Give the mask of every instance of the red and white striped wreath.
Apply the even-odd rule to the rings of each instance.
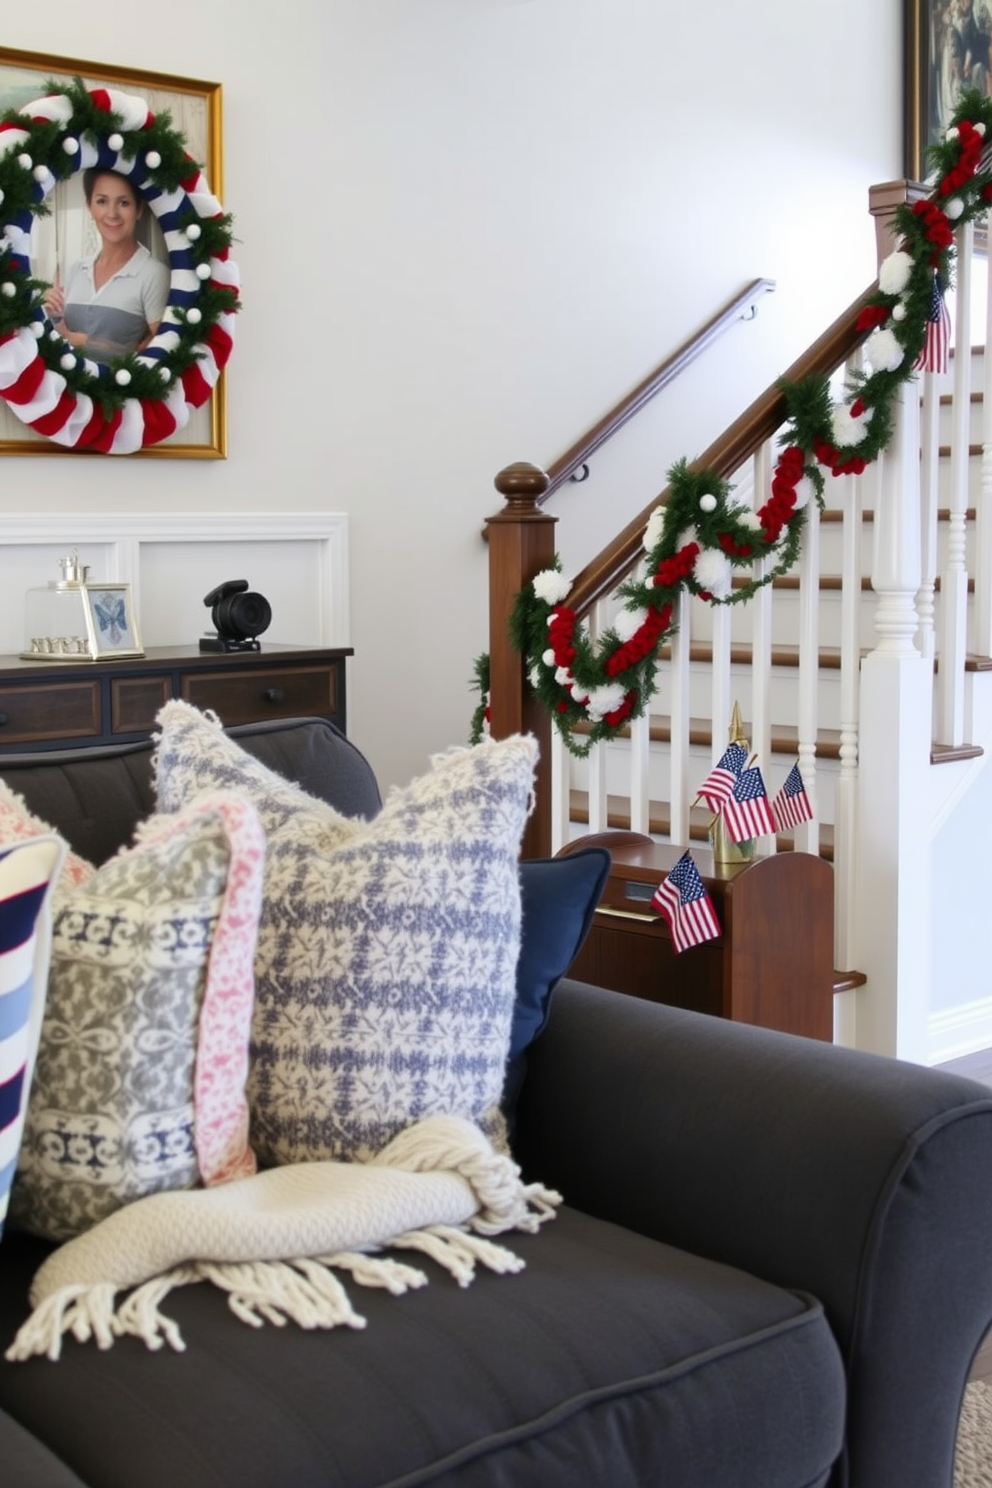
[[[24,424],[65,448],[125,455],[164,440],[187,424],[192,412],[208,401],[232,349],[240,283],[237,267],[230,257],[231,222],[166,114],[154,116],[143,98],[106,88],[87,89],[79,78],[70,83],[48,81],[51,94],[0,116],[0,395]],[[159,222],[169,254],[170,294],[158,333],[145,349],[98,364],[70,345],[47,317],[41,301],[46,286],[32,276],[30,238],[34,217],[47,212],[46,198],[63,179],[92,166],[131,177]]]

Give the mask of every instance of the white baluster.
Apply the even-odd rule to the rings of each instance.
[[[992,656],[992,254],[987,254],[986,272],[988,277],[983,385],[981,482],[976,515],[975,603],[975,651],[982,656]],[[986,229],[992,242],[992,212],[986,219]]]
[[[818,506],[811,501],[804,527],[799,569],[800,573],[798,706],[797,712],[799,765],[806,791],[815,809],[816,797],[816,743],[820,678],[819,636],[820,588],[820,515]],[[815,816],[812,821],[799,824],[794,830],[794,849],[818,855],[819,851],[819,825]]]
[[[734,699],[731,692],[731,618],[730,607],[723,605],[713,605],[712,610],[712,662],[711,685],[711,714],[713,735],[712,750],[714,764],[719,758],[726,746]]]
[[[588,820],[588,832],[599,833],[608,829],[608,748],[606,744],[600,743],[593,746],[587,762]],[[606,602],[601,600],[595,606],[589,620],[590,637],[594,646],[608,623]]]
[[[690,800],[695,788],[690,786],[689,734],[690,730],[690,601],[684,589],[672,609],[676,632],[672,639],[669,681],[670,685],[670,711],[671,727],[669,796],[671,817],[670,836],[672,843],[688,844],[690,837]]]
[[[843,477],[840,711],[840,767],[835,789],[834,824],[835,916],[834,966],[851,970],[855,965],[853,949],[857,903],[857,799],[859,743],[858,732],[860,672],[863,553],[863,511],[865,491],[877,492],[879,467],[876,462],[863,477]],[[845,992],[835,998],[834,1041],[847,1045],[855,1044],[857,993]]]
[[[938,564],[937,541],[938,526],[940,441],[939,437],[940,385],[936,374],[924,374],[921,426],[921,583],[917,598],[917,609],[919,617],[919,646],[922,655],[933,659],[936,652],[935,619],[935,582]]]
[[[751,746],[759,759],[769,793],[774,793],[770,776],[771,750],[771,687],[773,614],[774,594],[772,586],[768,584],[758,590],[750,604],[752,613],[751,710]],[[774,455],[771,441],[767,441],[757,450],[753,464],[754,478],[753,507],[758,510],[770,496],[771,473]],[[763,855],[772,855],[776,849],[776,839],[771,835],[759,840],[756,851]],[[754,576],[756,580],[763,576],[769,565],[767,557],[754,561]]]
[[[942,575],[939,618],[936,728],[939,742],[955,746],[964,742],[964,672],[967,648],[967,595],[966,540],[969,472],[970,368],[970,318],[973,227],[970,222],[958,231],[958,268],[955,327],[956,354],[954,360],[950,500],[946,558]]]
[[[572,758],[558,730],[553,727],[551,736],[552,782],[552,853],[556,853],[571,839],[571,778]]]
[[[650,718],[647,711],[644,716],[631,720],[628,770],[629,770],[628,788],[630,804],[630,829],[647,834],[650,829]]]

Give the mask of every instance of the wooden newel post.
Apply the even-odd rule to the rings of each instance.
[[[906,204],[913,206],[928,195],[927,188],[921,184],[902,179],[874,185],[869,189],[869,210],[875,221],[877,258],[879,267],[885,258],[900,245],[892,220],[897,207]]]
[[[533,733],[540,747],[536,786],[536,806],[525,831],[521,853],[525,858],[548,856],[551,851],[551,723],[545,710],[532,696],[526,680],[524,659],[510,643],[508,624],[516,594],[539,572],[553,563],[555,517],[540,510],[538,502],[550,483],[547,474],[535,466],[522,461],[508,466],[495,477],[494,486],[506,500],[503,510],[488,519],[489,579],[490,728],[494,738],[503,738],[518,732]]]

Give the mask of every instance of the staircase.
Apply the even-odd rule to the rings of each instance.
[[[810,512],[798,571],[766,588],[748,605],[723,607],[687,600],[676,637],[664,653],[649,717],[635,721],[620,740],[596,748],[587,761],[574,761],[527,694],[519,664],[499,641],[513,593],[554,555],[552,520],[539,505],[547,477],[532,467],[509,467],[495,481],[508,504],[491,522],[492,719],[497,736],[523,726],[538,731],[546,764],[527,851],[552,852],[577,835],[617,827],[649,832],[659,839],[706,846],[709,814],[691,806],[697,786],[725,746],[731,711],[737,702],[772,795],[797,759],[817,813],[814,821],[758,847],[763,853],[794,849],[822,854],[834,863],[836,884],[835,966],[858,970],[835,999],[836,1040],[928,1063],[992,1043],[992,991],[984,972],[984,947],[947,889],[947,865],[970,825],[976,837],[962,876],[978,868],[984,796],[992,797],[985,750],[992,746],[992,442],[985,429],[988,372],[971,336],[974,276],[989,274],[968,226],[959,231],[954,359],[950,373],[907,384],[889,449],[862,477],[828,478],[825,512]],[[771,388],[695,464],[716,470],[763,503],[785,409]],[[614,614],[613,587],[638,561],[638,543],[653,502],[576,578],[568,599],[596,633]],[[786,374],[795,380],[817,367],[842,379],[860,353],[855,324],[862,296]],[[899,192],[891,182],[874,191],[882,258],[888,251],[883,216]],[[962,985],[948,989],[940,973],[948,964]],[[920,189],[903,182],[904,199],[914,200]]]

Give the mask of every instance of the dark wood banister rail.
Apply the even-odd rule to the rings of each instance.
[[[745,311],[754,309],[756,300],[775,289],[775,280],[760,278],[754,280],[696,333],[684,342],[592,428],[547,468],[548,485],[538,498],[541,505],[579,469],[588,462],[592,455],[659,393],[673,381],[735,322],[746,317]]]

